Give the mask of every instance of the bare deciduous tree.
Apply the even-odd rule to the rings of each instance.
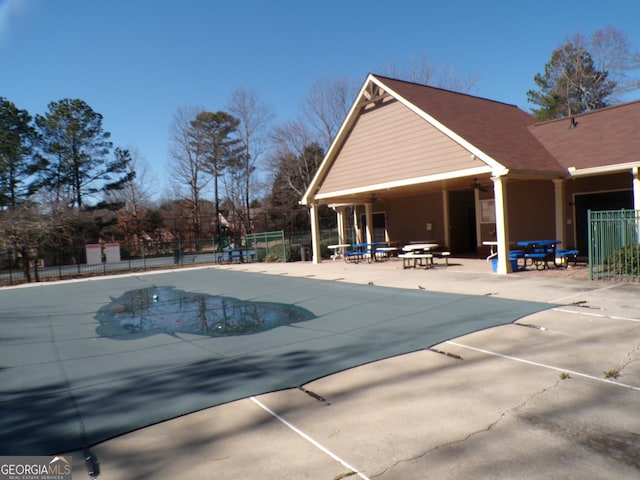
[[[38,262],[41,248],[50,231],[49,216],[41,214],[36,208],[27,204],[23,204],[5,211],[0,211],[0,235],[7,250],[14,252],[22,267],[25,279],[28,283],[33,280],[31,270],[32,266],[34,270],[35,281],[39,281]]]
[[[625,33],[613,26],[607,26],[595,31],[589,39],[579,32],[572,35],[567,42],[581,47],[590,53],[596,68],[600,71],[607,72],[609,80],[615,82],[616,88],[613,94],[613,99],[618,100],[621,95],[640,89],[640,77],[638,73],[640,69],[640,51],[631,47]]]
[[[383,68],[382,73],[384,75],[406,81],[428,85],[449,90],[468,93],[472,91],[478,80],[478,74],[473,74],[465,78],[461,76],[457,69],[451,65],[434,65],[429,62],[426,56],[422,55],[417,57],[413,56],[409,59],[409,66],[403,69],[399,68],[394,62],[390,62]]]
[[[128,169],[129,179],[123,186],[121,190],[116,191],[109,195],[108,200],[114,203],[119,203],[123,205],[118,214],[118,223],[126,238],[130,242],[140,238],[146,228],[144,220],[146,210],[151,205],[152,189],[156,182],[155,177],[150,170],[148,162],[134,146],[125,150],[130,157]]]
[[[204,108],[198,107],[182,107],[175,113],[171,129],[171,137],[170,156],[173,163],[170,166],[173,184],[177,192],[189,200],[191,211],[193,233],[195,238],[199,236],[200,228],[200,203],[202,192],[212,177],[204,173],[207,161],[207,156],[203,145],[204,141],[193,129],[192,123],[201,113],[205,112]]]
[[[242,180],[242,185],[239,185],[240,195],[244,197],[243,202],[245,230],[250,233],[252,224],[250,212],[253,175],[263,155],[267,151],[268,145],[267,131],[274,116],[271,107],[261,102],[256,92],[238,88],[231,96],[228,107],[229,112],[239,121],[237,133],[241,143],[243,152],[239,166],[241,171],[238,180]]]
[[[301,107],[304,124],[308,125],[309,134],[313,137],[312,141],[317,142],[325,151],[329,148],[336,136],[351,107],[359,86],[354,82],[343,77],[335,79],[320,78],[313,83],[307,96],[302,103]]]

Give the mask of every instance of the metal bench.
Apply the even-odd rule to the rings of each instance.
[[[560,262],[559,266],[567,268],[570,260],[572,260],[575,266],[577,263],[577,256],[580,250],[574,249],[564,249],[562,250],[557,250],[555,254],[556,258],[560,258]]]
[[[526,268],[526,261],[530,259],[532,263],[538,270],[547,268],[548,254],[540,252],[535,252],[531,253],[524,253],[525,265]]]
[[[434,251],[436,252],[432,252],[432,254],[434,257],[435,258],[444,258],[445,262],[445,265],[448,266],[448,258],[450,257],[451,253],[448,251]]]
[[[358,263],[365,258],[365,255],[367,255],[367,252],[361,251],[347,251],[343,252],[343,257],[346,263]]]

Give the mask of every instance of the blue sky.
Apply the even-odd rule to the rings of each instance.
[[[640,0],[562,2],[544,0],[529,2],[509,0],[480,2],[463,0],[444,2],[409,0],[382,1],[328,0],[309,2],[297,0],[181,0],[0,0],[0,94],[33,115],[46,113],[47,103],[65,98],[80,98],[104,116],[104,125],[116,146],[135,147],[157,172],[160,185],[165,182],[168,158],[169,130],[174,113],[181,107],[198,105],[214,111],[226,108],[230,94],[238,87],[257,91],[262,101],[272,106],[279,123],[295,118],[300,103],[316,79],[345,77],[363,82],[369,72],[382,72],[391,61],[400,68],[408,67],[411,58],[425,57],[431,65],[452,65],[461,77],[478,76],[472,94],[514,104],[528,111],[526,91],[534,87],[533,76],[542,71],[553,50],[578,30],[589,36],[594,30],[611,24],[626,33],[631,45],[640,49]]]

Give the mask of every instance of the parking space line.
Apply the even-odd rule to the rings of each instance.
[[[370,480],[369,478],[342,459],[308,435],[280,416],[254,397],[250,397],[250,400],[299,435],[333,459],[357,475],[364,480]]]
[[[614,284],[612,285],[608,285],[604,287],[592,290],[588,290],[576,293],[552,300],[551,299],[550,303],[559,303],[578,296],[584,296],[600,292],[618,287],[621,284]]]
[[[640,387],[630,385],[618,382],[605,378],[601,378],[590,375],[545,364],[507,355],[502,354],[479,348],[466,345],[452,341],[446,341],[445,343],[463,348],[498,357],[548,369],[581,377],[605,383],[638,391],[640,391]]]
[[[602,314],[598,313],[594,313],[586,311],[569,310],[565,308],[557,307],[551,310],[565,313],[576,314],[601,318],[607,318],[617,320],[629,321],[634,322],[640,322],[640,319],[638,319],[627,317],[615,316]]]

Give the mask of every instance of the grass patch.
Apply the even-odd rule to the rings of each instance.
[[[357,475],[357,472],[353,471],[350,471],[339,475],[333,478],[335,479],[332,480],[339,480],[355,475]]]
[[[619,371],[615,369],[612,369],[604,372],[604,377],[608,379],[615,379],[619,377]]]

